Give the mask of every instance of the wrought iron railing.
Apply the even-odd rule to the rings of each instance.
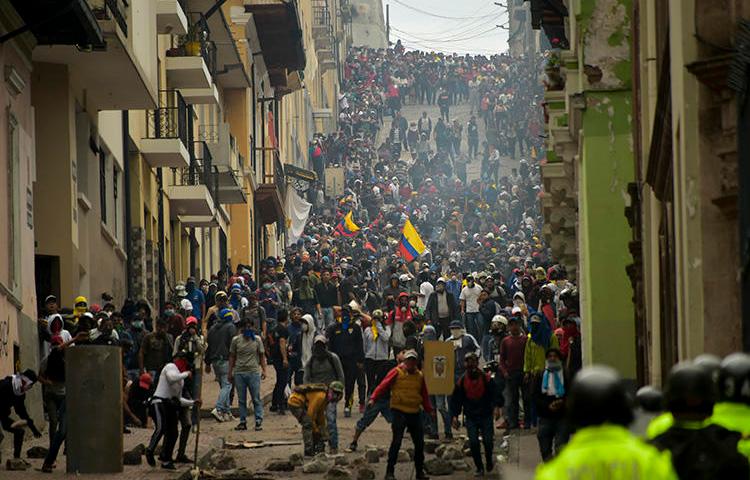
[[[126,37],[128,36],[128,28],[126,10],[128,3],[124,0],[88,0],[95,17],[99,20],[107,20],[114,19]]]
[[[180,168],[177,173],[175,180],[177,186],[205,185],[208,189],[215,203],[219,202],[218,194],[219,190],[219,183],[218,172],[216,168],[213,164],[213,159],[209,148],[205,141],[196,141],[194,143],[189,166]]]
[[[147,110],[146,115],[147,125],[146,138],[155,139],[180,139],[185,146],[188,147],[188,107],[181,94],[176,90],[161,90],[159,93],[159,108],[152,110]]]
[[[327,0],[313,0],[312,4],[313,8],[313,26],[329,26],[331,23],[331,17],[329,8]]]

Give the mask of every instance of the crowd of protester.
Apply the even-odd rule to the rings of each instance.
[[[50,447],[41,470],[51,472],[66,435],[65,394],[65,350],[85,344],[119,346],[123,353],[124,431],[151,423],[155,430],[145,453],[148,464],[156,466],[157,445],[164,440],[159,456],[162,468],[175,469],[175,462],[190,462],[186,447],[203,403],[202,386],[211,372],[219,385],[219,394],[209,407],[216,422],[232,421],[235,397],[239,407],[236,431],[248,430],[250,396],[253,428],[261,431],[266,414],[260,392],[270,364],[276,373],[270,412],[282,415],[289,411],[302,425],[305,455],[338,451],[338,403],[342,400],[344,417],[360,414],[348,451],[357,451],[360,437],[380,414],[393,426],[386,476],[391,479],[405,430],[414,441],[417,478],[423,478],[424,438],[450,438],[461,423],[466,426],[478,475],[493,469],[493,431],[536,428],[542,460],[550,461],[568,440],[571,426],[565,417],[573,378],[582,367],[578,292],[562,265],[556,264],[541,236],[539,164],[544,155],[539,133],[542,86],[536,77],[539,59],[514,60],[507,56],[459,56],[405,50],[399,44],[388,50],[352,49],[347,59],[340,104],[339,132],[317,138],[310,146],[310,159],[321,180],[330,166],[344,168],[344,191],[326,197],[319,183],[308,192],[314,207],[301,237],[280,255],[203,279],[189,278],[175,286],[173,296],[156,310],[146,301],[128,301],[119,309],[105,298],[102,307],[78,296],[72,309],[61,312],[57,297],[48,296],[40,323],[41,369],[19,373],[0,382],[2,429],[13,434],[15,467],[28,467],[20,458],[25,425],[41,436],[24,407],[25,392],[40,380],[49,424]],[[426,341],[444,341],[452,345],[455,387],[451,395],[431,395],[422,374]],[[413,224],[427,248],[411,259],[398,252],[405,222]],[[438,104],[441,117],[404,118],[402,106]],[[464,122],[452,116],[459,104],[469,105],[470,118]],[[610,373],[591,377],[616,393]],[[621,421],[614,403],[600,423]],[[689,405],[677,404],[665,432]],[[594,426],[598,414],[593,410],[578,427]],[[21,423],[9,420],[12,406]],[[482,459],[480,437],[486,451]]]

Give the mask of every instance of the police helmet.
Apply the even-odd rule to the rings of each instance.
[[[639,406],[646,412],[660,412],[662,409],[662,402],[663,396],[661,391],[657,388],[648,384],[647,386],[641,387],[636,393],[636,400]]]
[[[600,425],[606,423],[610,423],[625,426],[632,422],[633,418],[631,403],[621,377],[614,369],[604,366],[591,366],[583,369],[576,375],[570,392],[568,413],[570,422],[577,428]]]
[[[722,361],[719,373],[718,384],[720,400],[727,402],[750,404],[750,355],[746,353],[741,353],[737,352],[728,356]]]
[[[675,414],[683,412],[688,413],[699,413],[710,417],[716,400],[714,384],[710,372],[704,368],[691,362],[683,362],[676,365],[672,368],[668,377],[664,395],[665,404],[668,410]]]

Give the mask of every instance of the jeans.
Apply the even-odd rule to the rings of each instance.
[[[315,316],[316,331],[322,333],[329,326],[336,322],[335,321],[332,307],[321,307],[321,313]]]
[[[518,428],[519,424],[519,392],[523,391],[522,399],[524,406],[524,413],[527,418],[530,410],[529,404],[529,400],[523,384],[524,372],[520,371],[510,372],[506,380],[505,411],[508,428]]]
[[[353,397],[354,387],[360,373],[360,369],[354,359],[350,359],[342,358],[341,361],[344,373],[345,393],[345,408],[351,408],[353,401]]]
[[[392,410],[393,420],[391,425],[392,435],[392,440],[389,448],[386,474],[393,474],[399,451],[400,450],[405,430],[408,430],[414,446],[414,460],[417,477],[423,475],[424,455],[424,432],[422,418],[420,412],[414,413],[405,413],[396,409]]]
[[[473,336],[476,339],[480,339],[481,325],[481,319],[478,312],[471,313],[467,312],[465,314],[465,324],[466,332]]]
[[[541,455],[543,461],[547,462],[560,452],[563,446],[568,440],[568,434],[567,429],[562,418],[555,418],[539,417],[539,427],[537,435]],[[553,442],[554,444],[554,456],[553,453]]]
[[[389,407],[390,398],[381,398],[371,406],[368,404],[364,411],[363,416],[356,422],[356,430],[361,432],[365,430],[374,422],[380,413],[388,423],[392,423],[392,412]]]
[[[56,412],[58,424],[54,435],[51,440],[49,449],[44,461],[44,465],[51,465],[55,463],[57,456],[62,445],[66,438],[67,431],[66,408],[65,396],[62,396]]]
[[[285,390],[289,380],[289,367],[284,367],[281,359],[273,360],[273,366],[276,373],[276,380],[272,396],[272,405],[278,408],[282,412],[286,410],[286,405]]]
[[[448,436],[452,435],[451,417],[448,404],[448,396],[444,395],[430,395],[430,401],[435,409],[440,415],[444,425],[444,434]],[[430,417],[430,434],[434,436],[438,436],[438,423],[437,416],[433,417]]]
[[[54,440],[55,434],[60,423],[59,412],[61,405],[65,400],[65,396],[56,394],[49,391],[45,387],[43,394],[44,404],[46,408],[49,420],[49,434],[50,448],[52,448],[52,444]]]
[[[477,470],[484,470],[481,454],[479,435],[481,434],[485,450],[485,458],[488,467],[493,464],[494,434],[494,428],[492,415],[484,417],[477,417],[466,415],[465,420],[470,446],[471,453]]]
[[[480,341],[480,345],[482,356],[485,362],[489,362],[493,360],[493,357],[490,345],[492,339],[492,335],[485,333],[482,337]]]
[[[234,381],[237,392],[239,407],[240,423],[245,423],[247,416],[247,392],[249,389],[252,400],[255,420],[256,425],[262,423],[263,419],[263,404],[260,395],[261,373],[241,372],[239,373],[234,373]]]
[[[326,417],[329,436],[329,445],[331,449],[338,449],[338,433],[336,420],[337,412],[337,403],[329,403],[326,410]]]
[[[220,391],[215,406],[217,411],[224,413],[230,412],[230,394],[232,386],[228,378],[228,360],[217,360],[212,363],[212,367],[216,377],[216,379],[220,386]]]

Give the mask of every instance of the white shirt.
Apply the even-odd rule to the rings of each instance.
[[[478,297],[482,290],[480,286],[475,283],[473,288],[466,286],[461,291],[459,299],[465,301],[465,313],[478,313],[479,311]]]
[[[434,288],[430,282],[424,281],[420,286],[420,290],[419,295],[417,301],[417,306],[420,310],[424,310],[430,295],[434,292]]]
[[[178,368],[175,364],[170,362],[165,365],[160,374],[156,389],[154,395],[153,403],[158,403],[165,400],[169,400],[173,398],[179,398],[181,406],[192,406],[194,401],[182,397],[182,392],[184,384],[184,380],[188,377],[188,372],[180,372]]]

